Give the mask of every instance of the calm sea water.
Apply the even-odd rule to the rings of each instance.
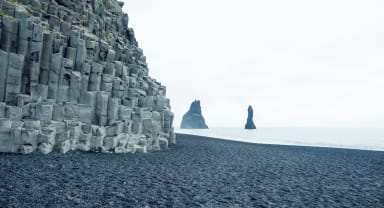
[[[196,135],[206,136],[237,141],[241,141],[254,143],[273,144],[308,146],[330,147],[369,150],[384,151],[384,129],[378,128],[259,128],[256,130],[247,130],[240,128],[212,128],[201,130],[192,129],[176,129],[176,133],[182,133]]]

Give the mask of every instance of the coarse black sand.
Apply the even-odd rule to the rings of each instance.
[[[70,152],[66,154],[52,153],[47,155],[35,154],[28,155],[0,154],[0,207],[373,207],[377,208],[384,207],[384,152],[311,147],[251,144],[196,136],[177,134],[177,144],[164,151],[145,154],[104,154],[77,152]]]

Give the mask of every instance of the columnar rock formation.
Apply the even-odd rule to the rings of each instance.
[[[128,27],[128,15],[122,12],[123,3],[115,0],[0,0],[0,152],[15,152],[28,153],[36,151],[48,153],[56,149],[64,153],[70,150],[96,151],[121,153],[162,149],[175,142],[175,135],[173,131],[173,114],[170,110],[170,101],[165,97],[167,89],[155,80],[149,77],[146,59],[138,45],[132,29]]]
[[[256,129],[256,127],[253,121],[253,109],[251,105],[248,108],[248,112],[247,121],[245,127],[245,129]]]
[[[200,101],[199,100],[195,100],[191,105],[190,108],[186,114],[184,114],[180,128],[185,129],[207,129],[208,127],[205,122],[205,120],[202,114],[200,103]]]

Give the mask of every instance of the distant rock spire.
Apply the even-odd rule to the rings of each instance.
[[[199,100],[195,100],[191,105],[190,108],[187,113],[183,116],[180,128],[185,129],[208,129],[208,126],[206,125],[204,117],[203,118],[201,110],[200,102]]]
[[[245,127],[245,129],[256,129],[256,127],[253,121],[253,109],[251,105],[249,105],[248,110],[248,114],[247,121]]]

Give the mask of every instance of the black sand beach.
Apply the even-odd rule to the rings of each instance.
[[[70,152],[64,155],[57,153],[47,155],[35,154],[28,155],[0,154],[0,207],[384,207],[384,152],[307,147],[251,144],[178,134],[178,144],[163,152],[153,152],[146,154],[104,154],[77,152]]]

